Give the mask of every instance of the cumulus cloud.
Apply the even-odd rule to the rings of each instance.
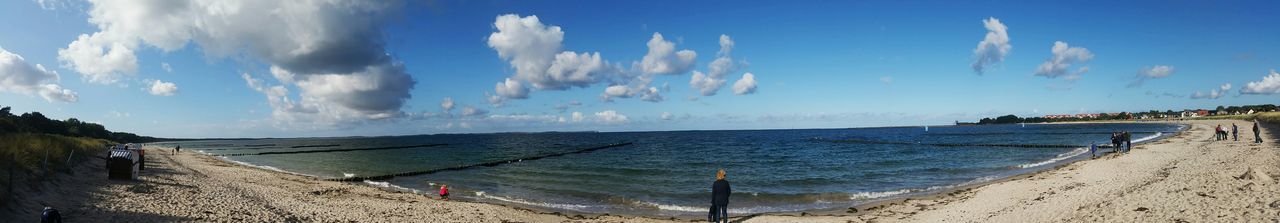
[[[49,102],[57,101],[70,102],[76,102],[79,96],[73,91],[63,88],[55,82],[60,82],[60,77],[57,72],[47,69],[43,65],[39,64],[34,65],[27,63],[23,57],[0,48],[0,91],[5,91],[22,94],[30,95],[34,94],[38,95]]]
[[[725,78],[727,74],[737,71],[741,67],[733,61],[730,54],[735,43],[728,35],[721,35],[719,41],[721,47],[717,54],[717,58],[708,65],[708,72],[705,74],[699,71],[694,71],[690,81],[690,86],[695,89],[698,89],[702,96],[714,96],[720,88],[724,86],[726,82]]]
[[[1280,93],[1280,74],[1275,70],[1270,70],[1269,74],[1263,77],[1263,79],[1259,81],[1252,81],[1247,83],[1240,91],[1241,94],[1257,94],[1268,95]]]
[[[249,86],[267,95],[269,101],[276,99],[274,117],[300,121],[315,118],[331,121],[354,121],[395,117],[403,114],[400,110],[416,82],[405,70],[403,65],[390,56],[385,49],[381,25],[385,19],[398,12],[404,3],[399,1],[308,1],[288,2],[239,0],[217,1],[116,1],[94,0],[88,10],[89,22],[97,26],[98,32],[82,35],[59,52],[59,59],[64,65],[82,74],[85,80],[95,83],[111,83],[120,79],[121,73],[128,74],[136,72],[138,60],[134,52],[146,46],[166,51],[180,50],[190,43],[196,44],[207,57],[249,56],[270,65],[272,73],[282,85],[268,86],[257,78],[258,87]],[[297,88],[297,100],[289,99],[290,88]]]
[[[660,116],[660,119],[663,120],[670,120],[674,118],[674,115],[668,112],[662,112]]]
[[[455,105],[453,99],[450,97],[445,97],[440,104],[443,110],[443,111],[447,112],[453,109]]]
[[[979,74],[983,74],[985,70],[989,67],[1002,62],[1011,50],[1010,38],[1008,36],[1007,27],[995,18],[989,18],[983,21],[984,26],[988,31],[983,40],[979,42],[973,53],[974,61],[971,66],[974,71]]]
[[[587,87],[621,71],[618,65],[612,64],[602,59],[599,53],[578,53],[570,51],[562,51],[564,33],[559,26],[548,26],[542,23],[537,16],[520,17],[514,14],[499,15],[495,20],[494,27],[497,31],[488,36],[488,46],[496,51],[501,58],[509,62],[516,73],[504,83],[507,93],[498,93],[499,96],[515,99],[527,99],[527,90],[512,89],[511,85],[521,85],[517,82],[527,82],[536,90],[566,90],[572,87]]]
[[[1158,65],[1151,67],[1146,67],[1138,71],[1134,81],[1129,84],[1128,87],[1138,87],[1142,85],[1146,81],[1152,79],[1157,79],[1166,77],[1175,72],[1174,67],[1166,65]]]
[[[525,87],[518,81],[514,80],[510,78],[506,78],[504,82],[498,82],[495,86],[495,91],[497,95],[504,98],[515,99],[524,99],[528,98],[529,89]]]
[[[655,32],[650,40],[647,44],[649,50],[639,63],[641,71],[648,74],[682,74],[690,71],[695,64],[696,52],[689,50],[684,50],[676,51],[674,43],[665,40],[661,34]],[[727,38],[722,35],[721,41],[722,49]],[[731,40],[728,47],[732,47]]]
[[[752,73],[745,73],[742,78],[735,82],[733,89],[735,94],[740,95],[744,95],[751,94],[755,93],[756,89],[757,83]]]
[[[585,120],[585,116],[583,113],[574,111],[576,112],[571,113],[571,117],[573,122],[581,122]]]
[[[1217,99],[1226,94],[1233,86],[1229,83],[1225,83],[1217,89],[1212,90],[1207,94],[1198,90],[1189,96],[1192,99]]]
[[[149,81],[150,87],[146,89],[150,94],[154,95],[163,96],[170,96],[174,95],[178,92],[178,88],[175,83],[169,82],[164,82],[160,80],[153,80]]]
[[[1080,47],[1070,47],[1067,43],[1060,41],[1056,41],[1051,49],[1052,56],[1039,66],[1035,71],[1035,75],[1050,78],[1055,78],[1062,77],[1067,80],[1074,80],[1079,79],[1081,75],[1089,70],[1088,66],[1081,67],[1072,73],[1067,70],[1075,63],[1082,63],[1090,61],[1094,56],[1088,49]]]
[[[613,110],[606,110],[599,112],[595,113],[595,117],[597,122],[607,124],[619,124],[626,123],[629,121],[628,117],[624,115]]]

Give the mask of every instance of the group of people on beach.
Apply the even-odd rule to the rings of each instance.
[[[1131,150],[1132,144],[1132,133],[1126,131],[1122,132],[1111,132],[1111,144],[1114,152],[1119,153],[1123,153],[1127,154]],[[1090,144],[1090,150],[1091,156],[1096,158],[1097,154],[1097,146],[1096,142]]]
[[[1215,141],[1225,141],[1229,138],[1233,141],[1239,141],[1238,132],[1239,134],[1238,127],[1235,123],[1231,123],[1230,135],[1229,136],[1227,130],[1220,124],[1216,126],[1215,131]],[[1260,135],[1259,123],[1254,119],[1252,128],[1254,135],[1255,143],[1262,143]]]

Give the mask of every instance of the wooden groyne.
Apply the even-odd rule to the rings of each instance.
[[[428,170],[405,172],[392,174],[372,176],[361,176],[324,179],[329,181],[358,182],[368,180],[384,181],[396,177],[430,174],[448,171],[454,171],[480,167],[493,167],[506,164],[510,164],[525,161],[536,160],[545,158],[584,153],[605,149],[625,146],[633,144],[632,142],[627,142],[594,147],[586,148],[568,152],[548,154],[536,156],[496,161],[474,164],[452,167]]]
[[[342,149],[320,150],[292,151],[271,152],[251,153],[227,154],[219,154],[215,156],[238,156],[261,155],[286,154],[316,153],[335,152],[361,151],[372,150],[404,149],[407,148],[430,147],[443,146],[448,144],[425,144],[423,145],[402,146],[388,147],[362,148],[350,149]]]

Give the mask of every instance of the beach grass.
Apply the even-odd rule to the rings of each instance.
[[[1221,115],[1215,116],[1197,117],[1191,119],[1198,120],[1242,120],[1249,121],[1258,120],[1258,121],[1270,124],[1280,124],[1280,112],[1261,112],[1259,113],[1250,114],[1232,115]]]
[[[38,170],[65,169],[113,143],[107,140],[82,137],[73,137],[58,135],[38,133],[12,133],[10,134],[0,134],[0,159],[7,163],[0,168],[4,168],[8,171],[15,171],[32,172]],[[7,176],[0,176],[3,180],[8,181]]]

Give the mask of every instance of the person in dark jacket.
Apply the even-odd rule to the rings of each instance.
[[[712,186],[712,206],[710,215],[713,216],[710,220],[714,222],[729,222],[729,217],[727,213],[727,206],[731,190],[729,182],[725,178],[726,172],[721,168],[716,175],[716,180]]]
[[[1132,148],[1132,137],[1131,133],[1126,131],[1125,133],[1124,131],[1124,138],[1126,141],[1126,145],[1125,152],[1126,154],[1130,152]]]
[[[62,223],[61,214],[56,210],[51,207],[45,206],[41,214],[41,223]]]
[[[1254,120],[1253,127],[1253,132],[1255,136],[1255,143],[1261,143],[1263,142],[1260,137],[1260,131],[1259,126],[1257,120]]]
[[[1233,140],[1234,141],[1238,141],[1238,126],[1234,123],[1232,123],[1231,135]]]

